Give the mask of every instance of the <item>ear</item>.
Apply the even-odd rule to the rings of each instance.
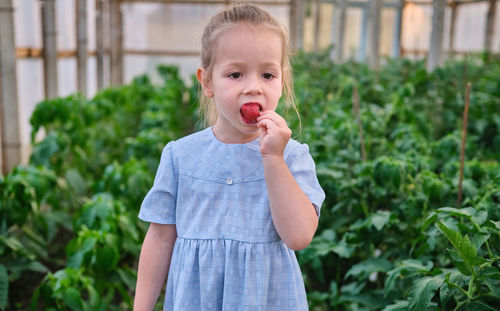
[[[214,96],[213,91],[211,87],[211,83],[209,81],[207,72],[202,68],[201,67],[197,69],[196,75],[197,79],[201,85],[203,94],[207,97],[210,98]]]

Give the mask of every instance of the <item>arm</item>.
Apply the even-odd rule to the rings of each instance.
[[[274,112],[270,111],[265,111],[260,116],[259,127],[261,127],[261,150],[266,182],[273,221],[278,233],[288,247],[294,250],[299,250],[305,248],[312,240],[318,224],[318,218],[314,207],[300,187],[291,173],[283,157],[283,153],[287,143],[291,135],[291,131],[283,118]]]
[[[176,229],[176,225],[166,225],[151,223],[143,243],[139,260],[137,282],[134,303],[134,310],[138,311],[147,310],[152,310],[157,300],[166,278],[170,264],[173,249],[177,235]]]

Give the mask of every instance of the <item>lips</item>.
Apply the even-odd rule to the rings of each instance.
[[[257,123],[257,119],[262,109],[261,105],[257,103],[246,103],[241,107],[240,112],[242,118],[245,123],[251,125]]]

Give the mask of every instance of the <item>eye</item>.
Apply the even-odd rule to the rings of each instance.
[[[242,74],[238,72],[234,72],[236,73],[232,73],[227,76],[231,78],[233,79],[237,79],[242,77]]]
[[[274,75],[270,73],[264,73],[263,75],[262,73],[262,78],[267,79],[265,80],[269,80],[275,77],[274,76]]]

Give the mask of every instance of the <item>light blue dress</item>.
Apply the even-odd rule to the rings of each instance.
[[[302,276],[294,252],[283,243],[274,226],[271,215],[258,139],[246,144],[226,144],[218,141],[211,127],[167,144],[164,148],[153,186],[146,196],[141,206],[139,218],[145,221],[163,224],[176,224],[178,237],[175,243],[168,276],[164,310],[214,311],[219,310],[231,311],[238,310],[264,311],[277,310],[308,310],[307,301]],[[314,163],[307,146],[291,139],[285,149],[284,157],[291,172],[304,192],[310,199],[318,214],[325,196],[317,180]]]

